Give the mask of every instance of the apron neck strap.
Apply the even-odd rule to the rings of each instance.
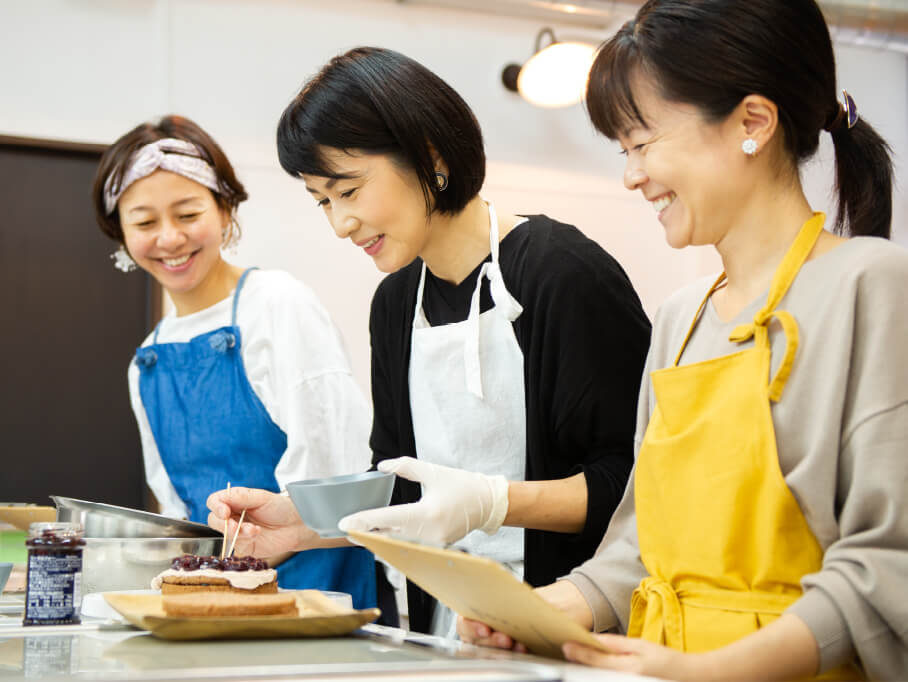
[[[491,202],[487,202],[490,225],[489,240],[490,238],[490,249],[492,260],[492,262],[497,264],[499,259],[499,226],[496,212],[492,203]]]
[[[236,326],[236,315],[240,293],[245,283],[247,277],[252,270],[259,269],[256,267],[250,267],[244,271],[239,279],[235,290],[231,316],[231,326]],[[154,331],[153,344],[157,344],[161,324],[163,320],[160,320],[156,326]]]
[[[756,326],[765,328],[774,314],[775,308],[787,292],[813,248],[823,230],[826,214],[816,211],[804,224],[776,270],[772,280],[766,304],[755,316],[753,322],[736,327],[729,339],[734,342],[744,342],[754,335]],[[677,366],[707,303],[713,294],[726,279],[724,271],[709,289],[700,305],[674,361],[674,365]],[[787,320],[786,333],[792,328],[793,320]]]
[[[250,272],[259,268],[255,267],[250,267],[244,271],[239,279],[235,290],[233,304],[232,303],[231,326],[236,326],[236,321],[237,311],[240,294]]]
[[[678,366],[682,355],[688,343],[709,300],[713,294],[726,279],[726,275],[723,271],[714,282],[702,300],[692,321],[673,363],[673,366]]]
[[[497,266],[499,258],[499,231],[497,215],[491,202],[487,202],[490,224],[489,240],[490,238],[491,266]],[[422,306],[427,266],[423,261],[417,290],[415,314],[422,324],[428,325],[424,318]],[[473,297],[475,305],[478,306],[478,296],[484,276],[491,278],[489,263],[484,263],[480,271]],[[495,295],[499,291],[492,291],[493,299],[498,303]],[[492,273],[498,272],[494,268],[491,268]],[[473,307],[471,304],[471,316]]]
[[[791,371],[799,342],[799,329],[793,316],[788,311],[777,311],[776,308],[789,289],[823,231],[825,215],[817,211],[802,227],[774,273],[766,303],[756,314],[751,322],[737,326],[729,337],[729,341],[740,344],[754,337],[757,347],[770,348],[768,325],[774,317],[781,324],[786,342],[784,355],[775,374],[770,381],[767,370],[768,391],[770,400],[778,402]],[[679,365],[680,359],[707,302],[716,289],[725,279],[724,272],[710,289],[700,306],[675,360],[675,366]]]
[[[769,316],[787,292],[820,236],[823,230],[825,219],[825,213],[815,212],[813,216],[802,226],[796,238],[783,258],[774,275],[770,288],[767,303],[755,318],[755,323],[762,316]]]

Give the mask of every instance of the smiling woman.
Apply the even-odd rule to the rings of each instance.
[[[284,272],[243,270],[222,259],[221,249],[240,235],[234,212],[247,195],[221,148],[199,127],[185,118],[169,115],[156,124],[142,124],[115,142],[104,154],[95,179],[93,196],[100,229],[121,244],[117,267],[144,269],[159,282],[173,300],[175,312],[165,317],[137,351],[128,373],[130,396],[141,435],[147,480],[165,515],[205,521],[207,495],[229,484],[278,491],[291,481],[351,473],[367,466],[369,409],[353,379],[341,339],[326,311],[308,288]],[[279,564],[278,580],[281,587],[322,589],[350,593],[358,609],[375,605],[375,568],[370,554],[363,549],[325,547],[313,535],[302,551]]]
[[[888,241],[892,211],[892,166],[887,143],[857,112],[854,98],[837,88],[833,46],[820,8],[814,0],[650,0],[598,50],[585,100],[595,128],[627,149],[625,184],[654,204],[669,242],[676,247],[710,243],[722,259],[724,273],[688,285],[662,304],[656,316],[638,412],[635,469],[596,556],[540,592],[588,628],[612,632],[598,636],[608,653],[575,643],[564,647],[568,659],[675,680],[904,679],[908,661],[904,576],[908,574],[908,515],[904,499],[908,468],[908,373],[903,346],[908,334],[908,251]],[[837,217],[826,230],[825,215],[809,205],[799,172],[828,131],[835,151]],[[464,638],[509,646],[507,636],[464,622]]]
[[[398,473],[392,506],[347,517],[341,528],[377,528],[459,547],[501,561],[533,584],[547,583],[594,553],[624,486],[631,463],[633,414],[650,328],[635,291],[618,262],[578,230],[543,215],[501,215],[478,194],[486,174],[482,136],[473,111],[451,87],[430,70],[396,51],[363,47],[333,58],[301,91],[284,112],[278,127],[278,154],[285,171],[302,179],[338,237],[349,240],[387,274],[374,296],[370,321],[374,417],[371,440],[374,466]],[[408,601],[411,628],[445,635],[454,633],[451,614],[413,586]],[[216,527],[228,506],[235,515],[244,504],[242,494],[225,491],[211,501]],[[267,537],[276,527],[255,510],[245,517]]]

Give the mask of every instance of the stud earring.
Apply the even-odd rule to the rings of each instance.
[[[109,256],[114,262],[114,267],[124,273],[136,270],[137,266],[135,262],[131,257],[122,244],[117,250]]]
[[[753,156],[756,152],[758,147],[757,143],[753,138],[749,138],[744,140],[741,146],[743,152],[749,156]]]
[[[435,172],[438,191],[443,191],[447,188],[448,184],[448,177],[445,173],[438,171]]]

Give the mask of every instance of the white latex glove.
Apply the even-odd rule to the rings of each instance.
[[[477,528],[490,535],[496,533],[505,519],[508,508],[508,481],[501,475],[491,476],[424,462],[409,456],[380,462],[377,469],[384,472],[392,472],[406,479],[421,483],[422,495],[418,502],[363,511],[344,517],[337,526],[343,531],[374,531],[385,532],[430,544],[447,545],[456,542]]]

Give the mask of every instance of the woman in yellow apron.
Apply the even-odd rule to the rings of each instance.
[[[672,247],[713,244],[726,270],[715,282],[698,282],[673,296],[658,312],[638,412],[637,459],[628,490],[595,557],[540,593],[595,631],[622,632],[600,636],[609,654],[570,643],[564,650],[569,660],[674,679],[901,679],[908,671],[908,517],[903,500],[908,474],[908,367],[902,347],[908,338],[908,252],[888,242],[891,207],[891,166],[884,141],[857,114],[855,102],[847,93],[837,102],[832,48],[823,18],[814,0],[720,1],[652,0],[602,48],[591,73],[587,104],[595,126],[628,154],[624,184],[651,200]],[[830,132],[835,146],[840,213],[833,233],[824,230],[825,216],[810,210],[797,169],[815,151],[823,128]],[[464,638],[500,645],[512,643],[475,622],[460,625]]]

